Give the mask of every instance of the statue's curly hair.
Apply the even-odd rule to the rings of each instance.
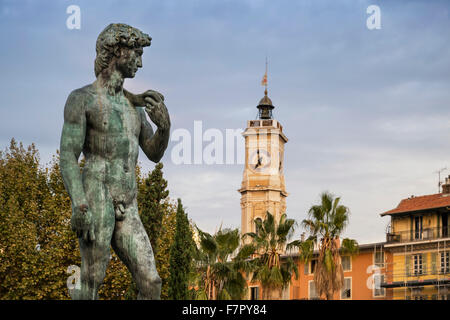
[[[115,47],[119,46],[123,46],[131,48],[134,48],[150,46],[151,42],[151,37],[141,31],[126,24],[109,24],[99,35],[96,42],[96,53],[97,55],[95,61],[95,74],[96,78],[105,68],[107,68],[113,56]]]

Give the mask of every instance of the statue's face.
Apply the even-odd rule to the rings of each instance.
[[[124,78],[133,78],[135,75],[138,69],[142,67],[142,60],[143,48],[135,48],[121,47],[120,50],[120,56],[117,60],[116,65],[117,63],[117,70],[119,70]]]

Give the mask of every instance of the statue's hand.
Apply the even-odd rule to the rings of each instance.
[[[72,211],[71,224],[72,230],[76,232],[78,238],[82,238],[85,242],[94,241],[95,238],[92,221],[92,215],[89,209],[87,204],[82,204],[80,205],[74,205]]]
[[[145,100],[145,98],[154,94],[157,95],[158,99],[162,99],[164,102],[164,98],[163,95],[156,91],[152,90],[148,90],[141,94],[134,94],[130,92],[125,89],[123,89],[123,91],[126,97],[134,107],[144,107],[148,104]]]
[[[156,91],[149,90],[143,93],[145,102],[145,109],[147,113],[152,121],[158,128],[162,130],[166,130],[170,129],[170,119],[168,111],[164,103],[164,99],[163,95]]]

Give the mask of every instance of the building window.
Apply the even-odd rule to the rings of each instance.
[[[448,237],[449,232],[448,218],[449,214],[447,213],[442,213],[442,237]]]
[[[313,274],[315,272],[315,268],[316,266],[317,260],[313,259],[314,260],[311,260],[307,263],[305,264],[304,269],[305,272],[304,273],[305,275],[309,274]]]
[[[341,299],[351,299],[351,292],[352,278],[344,278],[344,285],[341,290]]]
[[[351,271],[351,257],[349,256],[343,256],[341,259],[342,263],[343,271]]]
[[[414,269],[414,275],[419,275],[423,274],[423,265],[422,254],[415,254],[417,255],[413,255]]]
[[[417,240],[422,239],[423,227],[423,217],[421,216],[416,216],[414,219],[414,225],[415,229],[414,238],[415,239]]]
[[[449,263],[450,257],[450,251],[446,251],[448,252],[441,252],[441,273],[450,273],[450,267]]]
[[[384,251],[379,251],[374,253],[374,262],[376,266],[380,267],[384,267],[385,260]]]
[[[310,263],[310,274],[313,274],[315,271],[316,266],[317,262],[317,260],[311,260]]]
[[[310,280],[308,283],[308,299],[311,300],[318,300],[319,298],[316,288],[315,283],[313,280]]]
[[[251,293],[250,300],[259,300],[259,287],[251,287],[250,290],[251,288]]]
[[[381,284],[384,282],[385,278],[384,274],[374,274],[374,294],[373,292],[374,297],[384,297],[385,295],[385,288],[381,287]]]

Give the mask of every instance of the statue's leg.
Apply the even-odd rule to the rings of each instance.
[[[95,179],[89,181],[85,181],[85,189],[94,225],[95,241],[86,243],[83,239],[79,239],[80,250],[81,254],[81,288],[79,298],[83,300],[91,300],[98,299],[98,290],[104,279],[106,270],[110,260],[110,248],[111,238],[113,233],[115,221],[114,210],[112,200],[110,196],[102,182]]]
[[[138,299],[152,300],[159,300],[161,291],[161,280],[156,269],[155,261],[152,248],[148,236],[140,219],[138,213],[136,198],[129,206],[125,208],[125,219],[121,221],[116,221],[116,225],[112,241],[113,248],[119,257],[128,268],[131,273],[139,291],[138,295]]]

